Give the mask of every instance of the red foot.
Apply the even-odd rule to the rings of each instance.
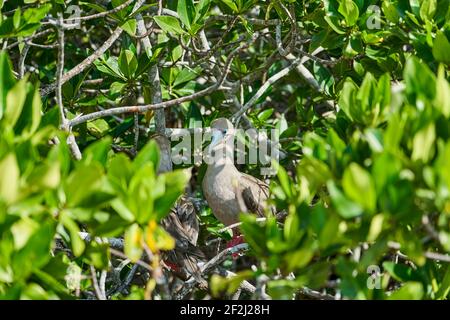
[[[164,264],[168,267],[173,271],[175,272],[179,272],[179,266],[177,264],[169,262],[170,261],[164,261]]]
[[[226,243],[226,248],[231,248],[240,244],[245,243],[244,237],[241,235],[234,235],[232,239]],[[232,257],[233,259],[237,259],[239,257],[239,253],[232,253]]]

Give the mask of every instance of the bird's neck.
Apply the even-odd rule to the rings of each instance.
[[[211,150],[208,161],[208,168],[215,169],[219,169],[234,167],[234,150],[233,146],[228,143],[223,142],[217,145]]]

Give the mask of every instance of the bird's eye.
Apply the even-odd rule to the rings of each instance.
[[[227,129],[223,129],[222,132],[223,135],[226,135],[228,130]]]

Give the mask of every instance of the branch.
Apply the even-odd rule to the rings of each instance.
[[[69,71],[62,76],[61,80],[61,84],[64,84],[75,76],[84,71],[96,60],[106,52],[119,37],[124,30],[119,27],[117,27],[108,39],[104,43],[103,45],[98,48],[95,52]],[[41,96],[44,97],[56,90],[57,83],[53,83],[41,89]]]
[[[30,44],[26,43],[20,55],[19,64],[19,77],[20,79],[24,77],[25,71],[25,63],[26,57],[30,48]]]
[[[95,269],[91,264],[90,269],[91,274],[94,290],[98,300],[106,300],[106,297],[104,297],[102,292],[99,286],[96,274],[96,270]]]
[[[237,253],[248,249],[248,244],[243,243],[224,250],[218,254],[206,263],[200,268],[202,274],[206,274],[216,267],[226,259],[234,253]],[[194,277],[190,277],[185,283],[181,290],[176,294],[175,299],[180,300],[184,298],[190,291],[196,285],[197,281]]]
[[[123,250],[124,246],[124,241],[123,239],[115,238],[103,238],[103,239],[104,240],[108,242],[111,249],[112,248],[118,250]],[[93,240],[90,234],[86,232],[80,232],[78,233],[81,239],[87,242],[91,242]],[[102,239],[99,238],[96,238],[95,241],[99,243],[103,242],[102,241]]]
[[[81,21],[85,21],[104,17],[108,15],[116,13],[120,11],[125,8],[133,2],[135,0],[128,0],[122,4],[108,11],[98,13],[86,16],[76,17],[70,18],[65,20],[64,23],[71,23]]]
[[[228,58],[226,64],[225,69],[222,75],[221,79],[211,86],[193,94],[175,99],[159,103],[136,106],[128,106],[105,110],[78,117],[70,121],[69,125],[72,127],[88,121],[93,120],[104,117],[109,116],[125,113],[140,113],[145,112],[151,110],[155,110],[165,108],[176,105],[202,97],[210,94],[221,88],[229,72],[232,60],[239,50],[237,50],[241,48],[237,48]]]
[[[77,160],[81,160],[82,155],[77,144],[74,135],[70,132],[70,128],[68,125],[68,120],[66,119],[63,102],[62,95],[62,82],[64,66],[64,53],[65,47],[64,30],[62,26],[62,14],[59,14],[58,22],[57,26],[58,38],[58,45],[59,45],[57,66],[56,95],[57,103],[59,108],[60,114],[61,129],[69,133],[67,139],[67,143],[69,147],[71,153],[73,157]]]
[[[244,290],[252,294],[253,294],[257,291],[256,287],[246,280],[244,280],[240,285],[240,289]],[[236,274],[235,273],[220,267],[219,268],[220,274],[226,276],[224,277],[230,278],[236,276]],[[261,298],[265,300],[268,300],[273,299],[270,296],[263,292],[261,296]]]
[[[151,91],[152,93],[150,102],[154,104],[162,103],[162,93],[161,88],[160,77],[157,63],[150,68],[148,75],[149,82],[151,86]],[[136,15],[137,25],[137,34],[141,41],[143,47],[149,57],[152,55],[152,46],[150,40],[148,36],[148,32],[141,14]],[[165,112],[162,108],[155,111],[155,116],[156,132],[163,134],[165,133]],[[159,5],[159,13],[162,9],[161,2]]]
[[[243,114],[251,108],[256,102],[269,88],[272,85],[282,78],[288,75],[297,65],[301,63],[301,59],[297,58],[287,67],[283,69],[271,77],[262,85],[251,99],[237,112],[231,117],[235,119],[240,118]]]
[[[310,56],[303,56],[301,60],[301,63],[296,66],[296,70],[299,74],[302,77],[307,81],[310,86],[320,93],[325,94],[324,90],[323,89],[317,81],[309,70],[303,65],[306,61],[310,60]],[[314,51],[311,55],[314,56],[323,51],[324,50],[321,46]],[[292,61],[296,59],[298,59],[292,54],[288,54],[286,57],[287,60]],[[328,101],[324,102],[332,109],[336,110],[336,106],[334,106],[332,102]]]
[[[19,45],[20,43],[29,41],[36,38],[46,35],[52,32],[52,28],[49,28],[45,30],[30,36],[20,41],[18,41],[7,46],[6,47],[7,50],[11,49]]]
[[[275,26],[281,23],[279,19],[272,19],[266,20],[254,18],[250,18],[245,20],[249,22],[249,23],[260,26],[266,26],[264,27],[271,26]],[[235,16],[227,15],[217,15],[209,17],[206,21],[206,24],[215,23],[213,22],[220,21],[224,21],[228,22],[232,21],[236,18]]]
[[[135,263],[127,275],[125,279],[121,285],[117,288],[116,292],[122,293],[130,284],[137,270],[138,270],[139,264]]]

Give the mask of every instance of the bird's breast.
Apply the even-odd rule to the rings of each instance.
[[[231,172],[224,170],[221,172],[206,172],[203,182],[203,191],[206,199],[215,216],[226,225],[235,223],[239,221],[238,217],[240,212],[236,196],[237,185],[239,184],[238,177]]]

